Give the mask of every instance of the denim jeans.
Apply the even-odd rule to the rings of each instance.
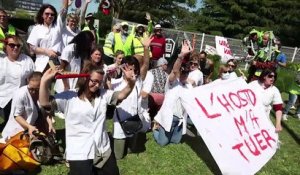
[[[289,93],[289,98],[288,102],[285,107],[283,111],[283,114],[288,114],[289,111],[292,106],[296,103],[298,96],[298,95],[293,94]],[[296,114],[300,114],[300,107],[297,107],[297,109]]]
[[[178,125],[180,121],[178,117],[174,116],[173,115],[173,120],[170,132],[165,131],[165,129],[161,126],[157,129],[153,131],[153,134],[154,138],[156,141],[160,146],[164,146],[170,143],[174,143],[177,144],[181,141],[182,135],[182,123],[179,127]]]

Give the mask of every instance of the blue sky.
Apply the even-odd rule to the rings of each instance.
[[[43,0],[43,3],[47,3],[52,5],[57,9],[55,10],[59,11],[62,5],[62,0]],[[94,1],[95,0],[92,0],[92,1],[89,5],[87,11],[87,13],[92,12],[96,12],[99,4],[96,4]],[[75,0],[74,0],[73,5],[72,3],[71,10],[72,8],[75,9]],[[84,1],[86,0],[82,0],[82,3],[86,2]]]
[[[45,0],[42,2],[47,3],[53,5],[59,12],[60,7],[61,9],[62,0]],[[91,4],[88,7],[87,11],[88,13],[91,12],[96,12],[99,4],[97,4],[93,1],[95,0],[92,0]],[[201,5],[202,0],[197,0],[197,4],[195,9],[190,9],[193,11],[197,10]],[[71,8],[72,9],[73,7],[73,9],[75,8],[74,3],[74,1]],[[85,0],[82,0],[82,2],[85,2]]]

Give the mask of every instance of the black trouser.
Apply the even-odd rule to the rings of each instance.
[[[110,156],[108,160],[106,162],[101,169],[97,168],[95,168],[95,175],[119,175],[119,170],[117,164],[116,157],[115,159],[114,151],[112,151]]]
[[[93,160],[91,159],[87,160],[80,160],[76,161],[70,160],[69,162],[70,168],[69,175],[93,175]]]
[[[3,108],[1,109],[3,109],[4,121],[1,125],[2,126],[1,129],[0,127],[1,133],[6,124],[9,118],[10,113],[11,109],[11,105],[12,101],[11,99],[8,104]]]

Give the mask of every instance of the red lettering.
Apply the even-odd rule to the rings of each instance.
[[[274,141],[272,142],[276,143],[275,139],[274,139],[269,135],[268,131],[264,130],[261,130],[262,135],[264,138],[268,145],[269,146],[272,148],[271,143],[270,145],[270,141]]]
[[[260,154],[260,152],[257,147],[251,136],[249,136],[249,140],[251,141],[250,145],[246,140],[244,140],[247,147],[251,153],[255,156],[261,155]],[[252,145],[254,150],[251,149],[251,145]]]
[[[240,109],[242,106],[239,96],[237,94],[230,92],[229,95],[229,97],[231,101],[236,107]],[[233,97],[236,97],[234,98],[238,100],[237,103],[235,102]]]
[[[210,119],[216,118],[221,116],[221,113],[219,113],[209,114],[205,107],[204,107],[200,101],[196,98],[195,99],[196,101],[199,106],[203,112],[206,116],[208,118],[212,118]]]
[[[238,97],[239,96],[242,107],[244,107],[248,105],[247,97],[245,93],[244,92],[240,90],[240,91],[237,92]]]
[[[242,157],[247,161],[249,162],[249,161],[242,151],[241,148],[243,145],[243,143],[238,143],[240,144],[237,144],[231,148],[234,150],[237,149]]]
[[[240,90],[236,93],[238,93],[240,97],[242,96],[239,94],[244,94],[247,99],[247,101],[249,101],[254,107],[256,104],[256,97],[254,92],[250,89],[242,89],[244,90]],[[246,99],[241,98],[244,99],[241,101],[245,101]]]
[[[245,160],[249,162],[248,158],[245,156],[248,154],[248,150],[253,156],[257,156],[261,154],[261,150],[262,151],[268,148],[268,146],[272,148],[271,144],[268,142],[271,140],[275,142],[276,141],[272,138],[270,136],[266,130],[261,130],[261,132],[259,133],[257,133],[252,136],[249,135],[249,140],[244,139],[244,142],[247,148],[248,149],[242,149],[244,145],[243,142],[237,144],[232,147],[233,150],[238,150],[240,154]],[[260,139],[261,135],[264,139]],[[264,144],[264,140],[265,140],[266,144]],[[255,139],[255,140],[252,138],[253,136]],[[258,143],[259,147],[257,145]]]
[[[217,98],[219,102],[227,111],[227,112],[231,113],[230,112],[228,108],[229,107],[231,107],[232,111],[233,110],[235,109],[232,107],[227,99],[223,93],[222,96],[225,101],[226,102],[222,102],[220,98],[218,96]]]
[[[232,53],[230,49],[224,48],[224,53],[230,55],[232,55]]]
[[[258,117],[255,117],[251,108],[249,111],[249,114],[253,127],[255,127],[254,124],[255,123],[258,127],[259,129],[260,127],[257,120],[258,120]]]
[[[241,125],[243,127],[245,132],[249,134],[249,133],[244,120],[241,115],[240,117],[240,121],[238,121],[238,119],[234,117],[234,121],[237,128],[238,128],[239,132],[240,135],[243,136],[242,132],[240,128]]]
[[[267,147],[267,145],[262,145],[263,140],[258,138],[259,137],[261,136],[261,133],[256,133],[258,134],[254,134],[254,136],[256,140],[256,141],[260,147],[262,149],[260,150],[265,150]]]

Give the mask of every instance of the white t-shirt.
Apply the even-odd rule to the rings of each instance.
[[[39,24],[34,26],[26,42],[34,46],[53,50],[57,52],[61,53],[63,45],[62,33],[63,27],[64,29],[64,24],[61,18],[61,15],[58,15],[57,20],[55,25],[51,25],[49,28],[46,26]],[[45,55],[36,54],[36,58],[35,65],[36,71],[43,72],[48,63],[49,59],[49,57]]]
[[[160,109],[154,119],[167,131],[170,132],[171,126],[172,126],[173,116],[174,115],[181,119],[183,123],[183,134],[187,133],[186,132],[186,126],[187,114],[182,105],[179,96],[182,92],[183,91],[194,88],[191,84],[184,84],[184,85],[177,79],[172,82],[170,82],[168,77],[167,82],[165,88],[165,97],[162,105]]]
[[[23,127],[15,120],[15,116],[19,116],[23,117],[26,121],[28,123],[31,125],[34,125],[38,117],[38,113],[37,106],[35,105],[33,100],[28,90],[28,86],[23,86],[16,91],[12,101],[11,111],[8,122],[3,130],[2,135],[5,141],[6,140],[13,136],[22,131],[24,131]]]
[[[132,116],[137,114],[137,108],[140,115],[139,116],[143,122],[143,117],[141,114],[142,110],[141,109],[141,102],[142,98],[141,98],[140,94],[142,87],[142,81],[139,77],[136,81],[135,86],[132,91],[128,96],[128,97],[121,102],[116,108],[117,111],[118,109],[119,118],[120,116],[121,121],[123,121]],[[122,129],[118,119],[116,115],[116,111],[115,111],[113,119],[114,119],[114,127],[113,138],[122,139],[122,138],[126,138],[126,136]],[[127,82],[125,81],[123,77],[122,77],[118,79],[112,79],[111,81],[112,85],[112,89],[115,91],[120,91],[126,87],[127,86]]]
[[[71,30],[69,26],[65,26],[62,33],[63,47],[63,48],[66,47],[77,34],[80,33],[80,30],[76,30],[75,32]]]
[[[270,116],[270,110],[272,109],[272,105],[281,104],[283,103],[280,92],[277,87],[273,86],[268,87],[270,88],[264,89],[264,88],[258,81],[257,79],[256,81],[252,81],[252,82],[248,84],[252,86],[259,92],[259,95],[261,95],[263,102],[262,100],[264,107],[265,105],[265,111],[267,116]]]
[[[147,71],[147,73],[145,79],[142,84],[142,91],[143,91],[149,94],[151,91],[154,81],[154,77],[152,73],[150,72],[152,71]],[[148,110],[148,98],[144,99],[143,97],[141,104],[142,102],[141,106],[143,110]]]
[[[190,72],[189,71],[188,78],[189,79],[190,79],[194,81],[196,86],[199,86],[203,84],[203,74],[199,69],[195,69],[197,70],[194,70]]]
[[[141,105],[142,114],[144,119],[143,124],[143,129],[142,129],[145,133],[150,127],[151,129],[151,119],[148,110],[149,110],[148,101],[148,97],[146,98],[142,98]],[[154,81],[154,77],[151,71],[147,71],[147,73],[144,82],[143,80],[142,91],[143,91],[149,94],[151,91]]]
[[[55,98],[57,105],[58,110],[63,112],[65,116],[66,140],[66,160],[84,160],[93,159],[95,154],[95,149],[96,147],[101,154],[110,149],[109,137],[106,131],[105,124],[106,112],[107,108],[107,104],[116,103],[116,98],[113,98],[114,91],[101,89],[100,96],[96,98],[94,102],[94,106],[86,99],[82,100],[77,96],[77,92],[73,91],[66,91],[55,95]]]
[[[81,65],[81,58],[79,58],[75,57],[74,52],[75,45],[73,42],[65,47],[60,58],[60,59],[65,61],[69,63],[65,70],[65,71],[75,73],[80,73]],[[57,93],[63,92],[64,91],[64,87],[63,83],[61,79],[57,79],[55,84],[54,89]],[[70,89],[75,89],[78,79],[79,78],[69,78],[68,80]]]
[[[0,107],[3,108],[6,106],[8,102],[12,99],[14,94],[19,87],[26,85],[26,80],[30,74],[34,71],[34,64],[32,60],[29,56],[22,54],[20,54],[19,58],[15,61],[13,62],[9,60],[7,56],[4,57],[0,57]]]

